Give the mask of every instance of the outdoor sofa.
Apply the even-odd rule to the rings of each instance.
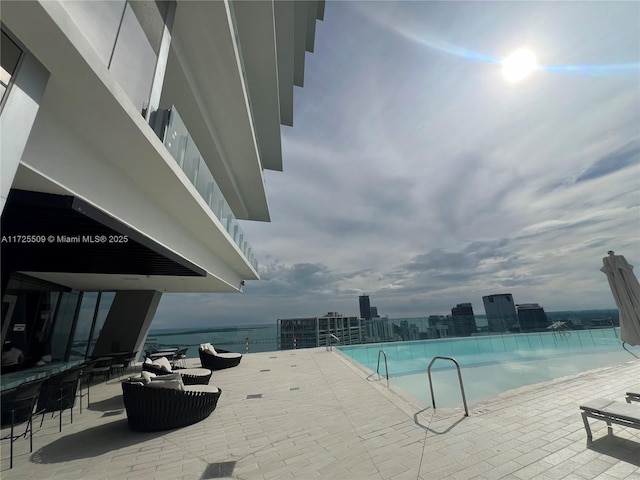
[[[206,368],[182,368],[172,369],[171,365],[167,358],[163,357],[156,360],[152,360],[148,358],[142,363],[142,370],[153,373],[157,375],[165,375],[173,373],[177,373],[181,375],[184,385],[207,385],[212,375],[212,369]]]
[[[242,357],[242,355],[238,353],[234,353],[226,350],[214,348],[210,343],[200,344],[198,351],[202,367],[214,370],[219,370],[234,367],[240,364]]]
[[[122,382],[123,398],[129,426],[132,430],[141,431],[155,431],[171,429],[187,426],[203,420],[209,416],[215,409],[222,389],[207,385],[184,385],[181,376],[177,373],[158,376],[148,372],[143,371],[140,377],[132,377]]]

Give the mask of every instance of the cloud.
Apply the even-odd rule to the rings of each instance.
[[[604,176],[625,168],[632,165],[640,164],[640,140],[633,140],[619,149],[608,154],[594,162],[591,166],[576,179],[576,183],[590,180]]]
[[[640,59],[637,4],[590,2],[330,2],[316,32],[315,52],[305,57],[305,88],[295,90],[294,128],[283,128],[283,172],[265,172],[272,223],[243,222],[243,228],[259,257],[261,282],[248,282],[242,295],[164,296],[157,321],[185,318],[200,324],[258,323],[287,317],[321,315],[329,311],[358,314],[358,295],[366,292],[382,314],[397,317],[447,313],[455,304],[472,301],[477,313],[482,313],[482,295],[510,292],[519,303],[538,302],[548,310],[612,308],[614,304],[604,275],[598,270],[608,249],[626,255],[631,264],[640,265],[640,161],[640,87],[637,72],[537,72],[520,84],[505,84],[498,66],[466,58],[457,47],[499,57],[526,43],[544,64],[621,63]]]

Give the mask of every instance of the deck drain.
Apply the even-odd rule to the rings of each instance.
[[[247,395],[246,399],[255,399],[262,398],[262,394],[249,394],[251,395]]]
[[[271,370],[269,369],[264,369],[260,370],[260,372],[268,372]]]
[[[104,413],[103,413],[102,417],[107,417],[114,416],[122,414],[124,410],[116,410],[114,411],[108,411]]]
[[[276,356],[272,356],[268,357],[271,359],[279,358]]]
[[[228,462],[223,462],[213,463],[209,464],[202,475],[201,480],[212,479],[218,478],[231,477],[237,461],[230,461]]]
[[[291,367],[297,367],[297,365],[295,364],[291,365],[289,366]]]
[[[300,387],[292,387],[291,386],[290,391],[300,390]]]

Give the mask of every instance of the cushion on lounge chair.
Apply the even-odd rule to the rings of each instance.
[[[236,359],[242,357],[242,355],[238,353],[229,352],[227,353],[218,352],[217,355],[218,356],[224,358],[232,359]]]
[[[152,378],[157,376],[156,375],[156,374],[146,371],[142,370],[144,371],[141,371],[141,375],[143,379],[143,383],[146,384],[150,383]]]
[[[217,387],[210,385],[185,385],[184,387],[184,391],[191,392],[200,392],[217,393],[220,391]]]
[[[163,381],[182,380],[181,374],[177,372],[173,372],[165,375],[153,375],[150,380],[153,382]]]
[[[162,357],[153,361],[152,360],[152,364],[157,365],[162,368],[168,372],[172,371],[171,363],[169,361],[166,357]]]
[[[203,343],[205,344],[201,344],[200,347],[202,350],[206,351],[211,354],[215,355],[219,354],[218,353],[211,343]]]
[[[149,388],[163,388],[176,390],[180,391],[184,391],[184,383],[180,380],[163,380],[161,381],[155,381],[151,382],[144,387]]]
[[[640,407],[630,404],[603,398],[597,398],[587,402],[579,407],[583,410],[582,415],[585,428],[588,438],[592,438],[591,430],[587,418],[591,418],[605,421],[610,429],[611,423],[633,428],[640,429]]]

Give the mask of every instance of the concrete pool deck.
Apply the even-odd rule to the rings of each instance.
[[[9,441],[1,441],[1,479],[194,479],[217,478],[254,479],[502,479],[640,479],[640,431],[613,425],[613,436],[607,435],[605,422],[592,420],[593,441],[588,443],[578,405],[589,398],[602,397],[623,401],[625,391],[640,387],[640,359],[618,365],[514,390],[470,406],[470,417],[464,417],[461,409],[434,409],[410,398],[369,374],[338,352],[321,348],[247,354],[238,367],[213,373],[210,384],[222,387],[222,396],[212,416],[195,425],[171,431],[144,433],[129,431],[118,379],[91,387],[91,408],[74,409],[74,424],[69,424],[69,411],[65,412],[62,434],[58,432],[58,419],[47,416],[41,429],[35,421],[34,450],[30,455],[28,438],[15,442],[14,468],[9,470]],[[190,358],[188,366],[199,366],[199,360]]]

